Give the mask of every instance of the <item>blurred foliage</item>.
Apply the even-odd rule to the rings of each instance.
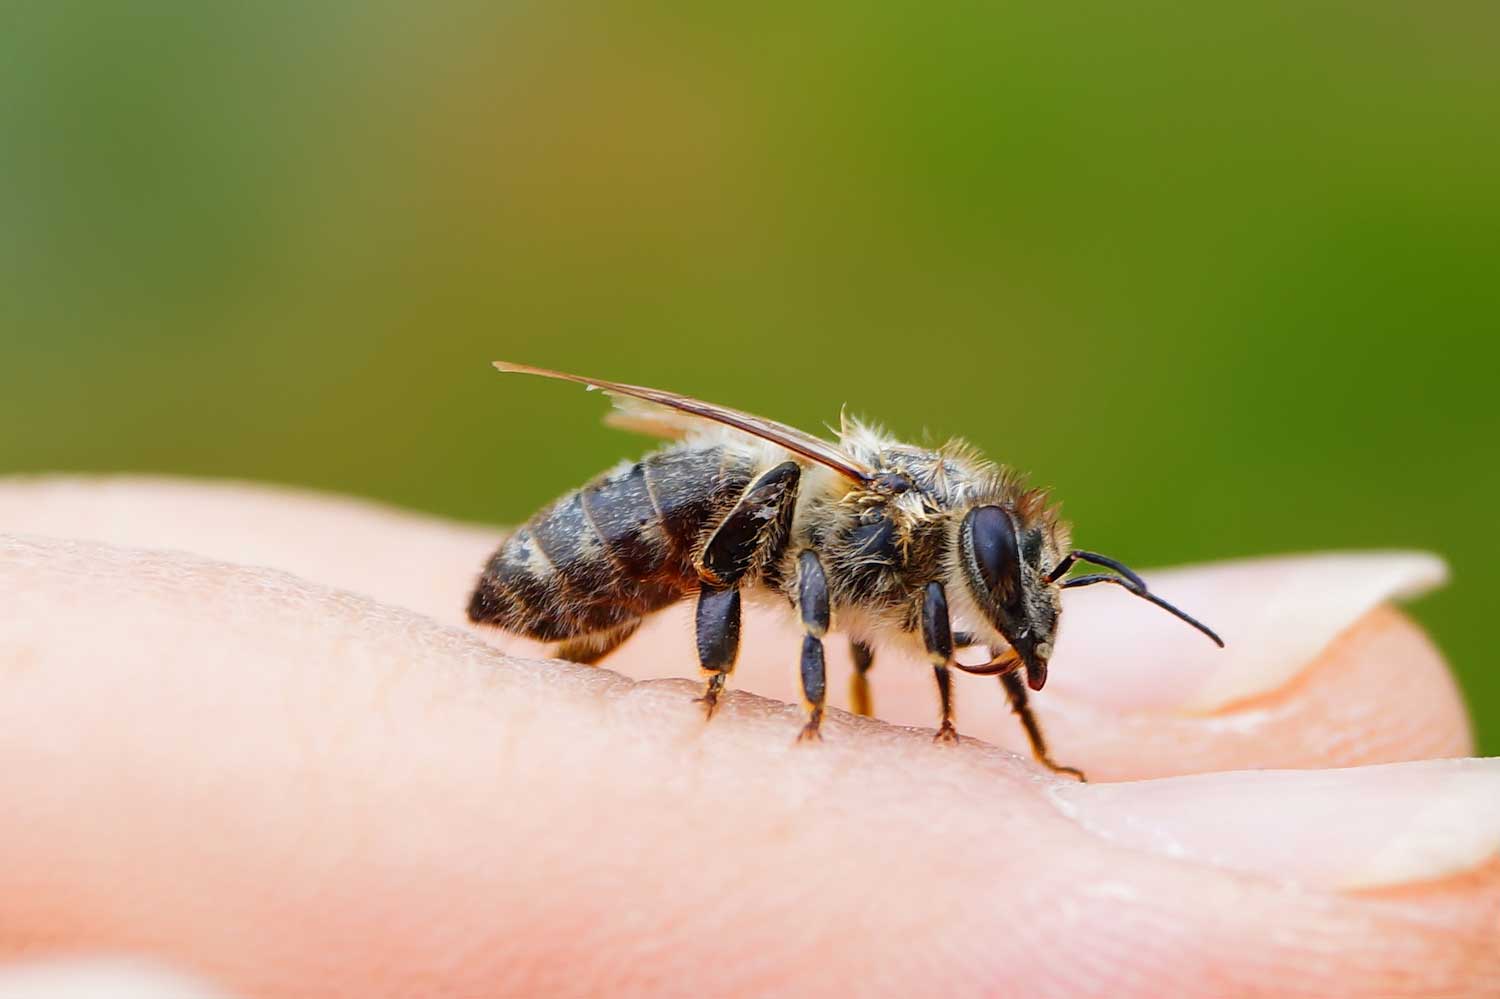
[[[121,469],[266,479],[359,493],[456,517],[510,520],[643,444],[596,426],[602,404],[551,384],[499,377],[486,363],[499,356],[687,390],[816,429],[845,403],[911,436],[961,434],[1059,490],[1083,542],[1142,565],[1323,548],[1428,547],[1452,559],[1454,584],[1415,609],[1457,665],[1491,753],[1500,751],[1500,671],[1479,623],[1495,606],[1496,388],[1500,307],[1500,67],[1495,4],[1330,2],[1229,5],[771,5],[196,4],[12,4],[0,45],[0,470]]]

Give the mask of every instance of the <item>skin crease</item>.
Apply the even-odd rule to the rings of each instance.
[[[976,742],[936,747],[930,734],[832,712],[821,746],[794,746],[799,709],[740,692],[706,728],[694,704],[697,681],[624,679],[680,664],[681,624],[663,617],[602,670],[510,658],[459,622],[465,594],[498,532],[443,524],[342,500],[225,486],[42,480],[0,486],[0,524],[30,537],[0,542],[0,797],[15,820],[0,823],[0,954],[17,958],[72,951],[138,952],[205,976],[238,995],[416,995],[835,992],[1027,995],[1490,995],[1500,988],[1500,861],[1430,881],[1356,892],[1329,892],[1118,846],[1073,823],[1049,799],[1050,779],[1014,754]],[[1442,659],[1404,615],[1380,608],[1355,621],[1294,682],[1211,718],[1178,717],[1158,740],[1141,717],[1113,718],[1096,704],[1037,702],[1058,756],[1105,777],[1136,777],[1252,766],[1313,767],[1468,753],[1468,727]],[[734,688],[769,689],[794,670],[772,616],[752,614]],[[932,710],[928,674],[893,661],[875,668],[876,711],[891,716]],[[964,686],[960,731],[978,735],[1009,722],[992,681]]]

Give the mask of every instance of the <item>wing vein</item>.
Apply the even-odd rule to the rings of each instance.
[[[510,362],[497,361],[493,365],[501,372],[529,374],[581,384],[608,394],[642,400],[732,428],[770,442],[802,457],[830,468],[858,482],[867,483],[875,477],[875,471],[851,458],[831,443],[791,427],[737,410],[666,391],[597,379]]]

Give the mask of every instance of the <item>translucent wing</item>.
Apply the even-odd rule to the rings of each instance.
[[[733,428],[772,443],[789,451],[833,469],[856,481],[869,483],[875,476],[874,470],[854,460],[830,443],[794,428],[739,411],[665,391],[589,378],[525,365],[496,361],[493,365],[502,372],[523,373],[574,382],[613,396],[639,400]],[[664,414],[653,418],[648,407],[626,406],[616,424],[673,436],[679,435],[686,429]]]
[[[657,404],[651,403],[632,397],[615,395],[612,399],[613,407],[603,418],[605,425],[632,432],[669,439],[682,439],[705,423],[701,418]]]

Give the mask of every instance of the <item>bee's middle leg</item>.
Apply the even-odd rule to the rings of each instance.
[[[799,741],[821,740],[820,726],[824,711],[826,692],[826,676],[823,639],[830,625],[830,609],[826,574],[816,553],[809,549],[798,556],[798,592],[797,603],[805,633],[802,646],[800,672],[808,719],[799,736]]]
[[[953,659],[954,639],[945,591],[940,582],[929,582],[924,589],[921,616],[923,639],[939,690],[941,710],[941,723],[934,740],[946,742],[958,742],[958,736],[952,720],[952,699],[950,663]]]

